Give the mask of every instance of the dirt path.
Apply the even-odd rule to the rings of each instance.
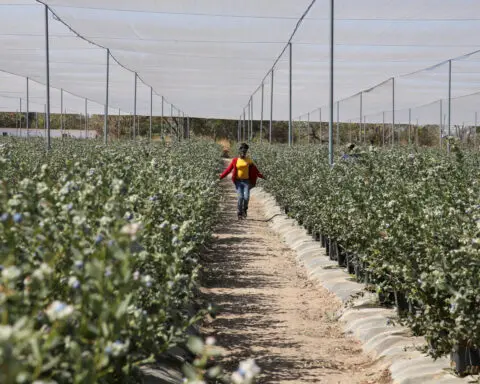
[[[324,289],[307,280],[304,269],[296,265],[294,254],[266,224],[262,205],[253,197],[250,204],[248,221],[237,221],[235,208],[236,199],[231,182],[227,179],[224,183],[224,201],[222,207],[222,222],[218,227],[212,251],[207,257],[204,294],[221,308],[219,316],[204,328],[205,334],[216,336],[219,345],[225,348],[227,352],[221,363],[232,372],[241,360],[252,356],[263,371],[259,383],[313,383],[384,384],[391,383],[388,373],[381,364],[375,364],[362,353],[360,343],[344,335],[335,319],[335,313],[342,304]]]

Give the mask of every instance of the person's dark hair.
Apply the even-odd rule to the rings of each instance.
[[[241,145],[240,143],[239,150],[241,152],[247,152],[249,148],[248,144],[244,143],[242,143]]]

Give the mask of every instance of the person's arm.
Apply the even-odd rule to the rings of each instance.
[[[259,172],[258,168],[253,162],[252,165],[253,170],[257,176],[257,177],[265,180],[265,178],[263,174]]]
[[[232,160],[232,162],[230,164],[220,176],[220,180],[221,179],[225,178],[233,169],[234,167],[235,160]]]

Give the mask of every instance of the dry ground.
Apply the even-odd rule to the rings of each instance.
[[[261,203],[252,197],[248,221],[238,221],[236,217],[236,199],[232,183],[227,179],[224,183],[224,198],[221,222],[218,226],[212,251],[206,255],[204,293],[209,300],[221,308],[218,317],[204,326],[204,334],[216,336],[219,345],[226,349],[226,354],[220,362],[232,372],[241,360],[252,356],[263,371],[259,383],[318,383],[385,384],[392,383],[389,374],[382,362],[375,363],[362,352],[360,343],[343,333],[340,325],[336,320],[336,314],[342,304],[325,289],[308,280],[304,269],[296,264],[294,254],[269,227]]]

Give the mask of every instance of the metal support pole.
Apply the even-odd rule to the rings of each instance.
[[[251,107],[250,109],[251,98],[250,101],[247,106],[248,110],[248,116],[247,133],[247,141],[250,141],[250,137],[251,123]]]
[[[450,138],[451,134],[451,101],[452,71],[452,60],[449,60],[449,69],[448,98],[448,135]],[[450,152],[450,141],[448,141],[447,146],[447,151]]]
[[[253,123],[254,119],[253,112],[253,97],[251,97],[250,100],[250,135],[249,140],[252,141],[253,139]]]
[[[261,109],[260,128],[260,143],[262,143],[263,137],[263,128],[264,110],[264,83],[262,83],[261,92]]]
[[[134,106],[133,125],[133,138],[135,141],[136,137],[136,128],[137,110],[137,74],[135,71],[134,90]]]
[[[22,134],[21,130],[22,128],[22,100],[20,97],[19,104],[19,135],[21,138]]]
[[[246,112],[244,107],[243,114],[243,128],[242,137],[242,141],[246,141],[246,133],[247,129],[246,122]]]
[[[174,116],[173,111],[174,107],[172,103],[171,105],[170,112],[170,117],[172,122],[175,121],[174,120]],[[170,131],[170,135],[173,136],[173,123],[172,124],[171,122]]]
[[[334,4],[335,0],[330,0],[330,82],[329,99],[330,103],[329,108],[330,108],[329,115],[329,164],[333,165],[334,160],[333,139],[334,103]]]
[[[186,121],[185,114],[186,113],[182,112],[182,123],[183,127],[184,139],[187,139],[188,137],[187,132]]]
[[[440,103],[440,111],[439,130],[439,144],[441,150],[443,146],[443,140],[442,136],[443,132],[443,110],[443,101],[441,98]]]
[[[477,144],[477,132],[478,116],[478,112],[475,112],[475,125],[474,130],[475,128],[474,133],[474,150],[476,150]]]
[[[393,148],[394,145],[395,137],[394,138],[395,132],[395,79],[396,78],[392,77],[392,138],[391,143]]]
[[[271,81],[270,108],[270,115],[269,134],[269,142],[271,145],[272,141],[272,137],[273,117],[273,108],[274,84],[274,69],[272,69],[271,74]]]
[[[411,107],[409,110],[409,125],[408,130],[409,128],[408,137],[408,142],[410,146],[411,144],[411,130],[412,126],[411,121]]]
[[[63,87],[61,90],[61,108],[60,125],[61,135],[63,139],[64,123],[64,111],[63,94]]]
[[[45,40],[46,62],[46,97],[45,120],[45,124],[47,140],[46,141],[47,151],[50,151],[51,147],[50,126],[50,71],[49,48],[49,24],[48,22],[49,10],[47,5],[45,5]]]
[[[85,99],[85,137],[87,140],[88,136],[88,99]]]
[[[242,127],[241,126],[242,116],[240,116],[238,121],[237,136],[237,141],[240,142],[241,140],[241,131]]]
[[[153,114],[153,89],[154,88],[150,87],[150,112],[149,131],[149,139],[151,142],[152,138],[152,132]]]
[[[339,110],[339,103],[337,100],[337,136],[336,145],[339,146],[340,144],[340,131]]]
[[[162,96],[161,107],[161,133],[162,141],[164,138],[164,96]]]
[[[118,109],[118,115],[117,128],[118,134],[117,132],[117,136],[118,140],[120,138],[121,128],[121,111],[122,110]]]
[[[292,144],[292,92],[292,44],[290,41],[289,46],[289,115],[288,136],[288,143],[290,147]]]
[[[29,135],[30,122],[29,119],[29,79],[27,76],[26,81],[26,120],[27,138]]]
[[[182,124],[182,128],[180,131],[180,127],[181,113],[179,109],[178,110],[178,114],[177,118],[178,124],[177,123],[178,129],[178,138],[180,142],[183,138],[183,133],[182,135],[183,129],[183,121]]]
[[[107,53],[106,74],[106,93],[104,119],[104,145],[107,145],[108,141],[108,132],[109,102],[109,94],[110,70],[109,72],[110,66],[110,51],[107,47]]]
[[[362,135],[363,137],[363,142],[365,142],[365,134],[362,134],[363,126],[362,127],[363,117],[363,92],[361,92],[360,95],[360,142],[362,142]]]

